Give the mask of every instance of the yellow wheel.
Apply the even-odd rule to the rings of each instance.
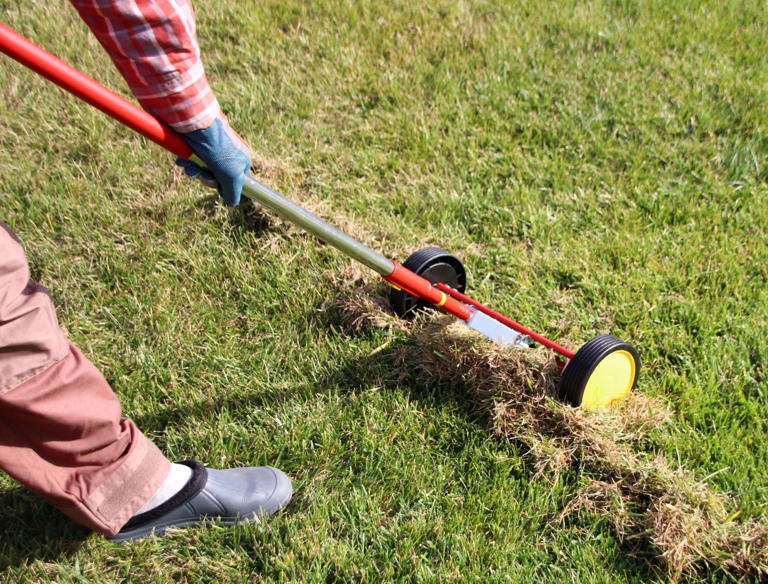
[[[639,355],[633,346],[611,335],[600,335],[585,343],[568,363],[563,372],[560,389],[560,395],[562,400],[575,406],[580,406],[586,409],[593,409],[609,405],[624,398],[635,386],[639,371]]]

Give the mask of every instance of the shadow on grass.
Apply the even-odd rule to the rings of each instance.
[[[16,487],[0,492],[0,570],[10,567],[18,567],[34,560],[53,561],[68,557],[78,550],[92,532],[74,522],[37,495],[22,487]]]
[[[228,219],[230,223],[236,231],[243,232],[249,232],[259,236],[264,234],[272,229],[273,222],[271,216],[260,206],[256,204],[250,199],[243,197],[239,205],[230,211]],[[212,194],[199,200],[194,206],[202,210],[207,217],[213,217],[219,212],[222,205],[221,197],[217,194]]]
[[[271,229],[272,225],[272,221],[270,215],[261,207],[256,205],[249,199],[243,198],[241,202],[231,213],[229,218],[230,224],[237,229],[254,233],[256,235],[262,235]]]

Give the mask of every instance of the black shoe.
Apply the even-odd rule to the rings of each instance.
[[[193,472],[191,479],[179,492],[164,503],[144,513],[135,516],[116,534],[106,539],[115,542],[128,542],[154,534],[159,537],[169,528],[192,526],[215,520],[224,525],[230,525],[240,522],[251,522],[275,512],[283,507],[291,500],[292,486],[290,479],[280,470],[270,467],[253,467],[222,470],[207,469],[197,461],[183,461],[179,463],[191,467]]]

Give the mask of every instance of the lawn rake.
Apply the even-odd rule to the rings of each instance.
[[[394,311],[402,317],[407,317],[421,307],[432,306],[452,315],[468,326],[496,342],[515,347],[529,347],[535,342],[550,348],[559,355],[558,362],[562,369],[560,397],[565,402],[586,408],[595,408],[607,405],[624,397],[635,386],[639,370],[639,357],[634,347],[611,335],[600,335],[588,341],[574,353],[465,295],[466,273],[460,259],[440,249],[432,247],[419,250],[406,259],[402,265],[383,256],[338,230],[253,178],[247,175],[242,194],[294,223],[378,273],[392,286],[390,301]],[[179,157],[187,159],[195,156],[193,151],[179,135],[154,117],[0,23],[0,50],[27,67],[33,70]]]

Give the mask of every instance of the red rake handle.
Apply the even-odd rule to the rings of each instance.
[[[413,295],[428,301],[443,310],[466,322],[473,313],[464,303],[469,304],[499,321],[570,358],[573,353],[448,287],[434,286],[428,281],[394,262],[388,260],[316,218],[290,201],[250,177],[246,177],[246,192],[264,205],[296,223],[380,273],[387,281]],[[0,51],[46,78],[179,157],[190,158],[194,153],[187,143],[174,131],[151,115],[17,33],[0,22]]]
[[[23,65],[33,70],[137,132],[179,157],[188,158],[194,154],[192,150],[180,136],[170,128],[142,109],[113,92],[4,25],[0,22],[0,50]]]

